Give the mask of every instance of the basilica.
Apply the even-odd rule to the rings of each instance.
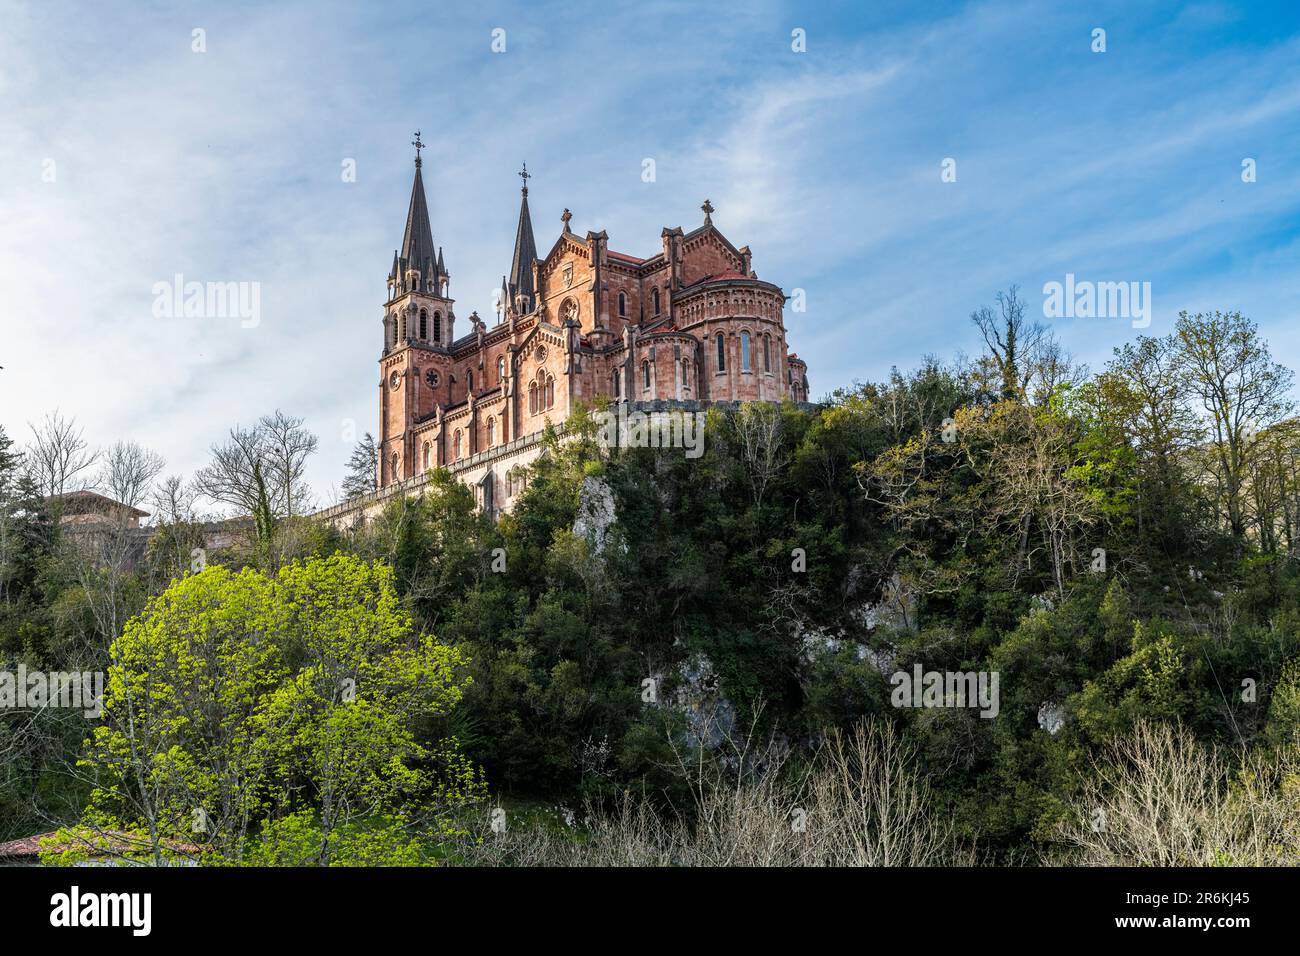
[[[577,403],[603,397],[641,407],[697,408],[717,402],[808,400],[807,366],[787,347],[782,288],[756,277],[748,246],[735,247],[713,222],[714,207],[705,200],[702,223],[692,229],[665,227],[651,256],[638,256],[612,249],[606,231],[576,234],[564,209],[561,234],[539,255],[528,203],[528,173],[525,165],[513,254],[501,284],[491,324],[476,313],[458,318],[442,247],[435,246],[423,179],[417,133],[414,179],[400,248],[394,252],[383,310],[379,384],[378,497],[420,482],[429,470],[444,466],[473,487],[483,508],[506,509],[520,486],[515,478],[540,451],[539,441],[547,423],[562,424]]]

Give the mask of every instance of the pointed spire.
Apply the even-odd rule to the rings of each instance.
[[[525,163],[523,170],[519,174],[523,180],[520,211],[513,257],[508,282],[509,301],[507,305],[512,307],[518,296],[526,296],[529,304],[533,302],[534,295],[533,274],[533,262],[537,257],[535,239],[528,204],[528,191],[527,182],[531,175],[527,172]]]
[[[412,145],[416,145],[415,173],[403,239],[394,268],[394,277],[399,284],[405,283],[405,272],[412,269],[419,270],[424,283],[432,283],[437,262],[425,192],[422,180],[420,150],[424,148],[418,131]]]
[[[420,170],[417,166],[415,175],[401,250],[401,257],[406,260],[408,268],[420,268],[425,259],[433,261],[434,249],[429,214]]]

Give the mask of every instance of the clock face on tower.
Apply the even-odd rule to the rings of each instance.
[[[391,374],[389,380],[390,387],[394,389],[398,388],[400,384],[401,376],[400,372],[395,370]]]
[[[439,382],[439,378],[438,374],[435,370],[431,369],[426,372],[426,381],[430,387],[436,387]]]

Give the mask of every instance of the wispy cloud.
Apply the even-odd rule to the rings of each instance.
[[[228,428],[279,407],[304,415],[323,440],[310,477],[321,491],[339,480],[348,450],[344,425],[374,429],[382,285],[400,234],[410,182],[410,132],[423,130],[435,239],[444,246],[459,316],[487,312],[511,250],[520,162],[528,160],[539,245],[548,249],[569,206],[576,230],[607,229],[614,249],[651,255],[664,225],[695,225],[706,196],[730,239],[752,247],[761,276],[808,293],[809,312],[789,315],[791,345],[809,360],[816,392],[975,344],[966,315],[1012,281],[1029,293],[1065,273],[1153,282],[1157,332],[1182,308],[1239,307],[1261,320],[1282,360],[1300,367],[1300,333],[1295,333],[1300,85],[1296,13],[1252,4],[1100,4],[1086,11],[1045,2],[958,4],[936,14],[908,4],[805,6],[772,2],[716,9],[683,2],[603,5],[599,18],[568,3],[444,7],[337,4],[137,4],[108,11],[98,4],[3,4],[0,18],[0,366],[0,421],[15,435],[52,406],[77,416],[99,442],[131,436],[164,452],[172,470],[191,472]],[[259,281],[263,313],[256,329],[230,319],[155,319],[150,289],[178,274],[202,281]],[[1095,365],[1134,331],[1125,324],[1076,321],[1058,327],[1066,344]],[[1107,28],[1107,53],[1090,52],[1090,30]],[[1241,183],[1241,158],[1257,159],[1258,182]],[[807,53],[790,50],[792,28],[807,29]],[[940,182],[940,162],[956,159],[957,183]],[[507,52],[491,52],[493,29],[506,30]],[[192,52],[192,30],[206,30],[206,53]],[[357,182],[343,182],[341,163],[355,160]],[[645,158],[656,163],[655,181],[641,179]]]

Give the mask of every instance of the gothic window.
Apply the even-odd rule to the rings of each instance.
[[[397,454],[395,453],[391,456],[390,463],[390,479],[394,481],[400,479],[399,464],[399,460]]]
[[[435,311],[433,318],[433,338],[435,342],[441,342],[441,316],[440,312]]]
[[[648,390],[650,388],[651,380],[651,372],[649,360],[643,360],[642,364],[643,378],[643,388]]]
[[[421,309],[419,315],[419,336],[421,340],[427,340],[427,312],[425,309]]]
[[[613,395],[616,399],[621,397],[621,370],[616,369],[613,374]]]
[[[764,372],[771,372],[770,354],[771,340],[770,334],[765,334],[763,344]]]
[[[500,384],[504,384],[505,378],[505,358],[502,356],[497,359],[498,383]]]
[[[683,388],[687,389],[691,389],[690,378],[690,363],[688,359],[683,358],[681,362],[681,369]]]
[[[554,378],[548,375],[545,388],[545,406],[548,410],[554,406]]]
[[[749,332],[742,331],[740,334],[741,358],[741,369],[746,372],[750,371],[750,365]]]
[[[620,317],[626,317],[626,303],[627,301],[625,292],[620,291],[618,298],[618,313]]]
[[[716,336],[716,345],[717,367],[717,372],[725,372],[726,368],[724,335],[720,332]]]
[[[467,393],[472,394],[474,390],[474,386],[473,371],[467,369],[466,373],[467,379]]]
[[[425,442],[423,446],[423,468],[427,471],[431,466],[431,443]]]
[[[487,424],[487,444],[489,448],[496,444],[496,424],[494,418],[489,418]]]
[[[536,381],[529,384],[529,413],[535,415],[538,411],[538,387]]]
[[[661,310],[660,303],[660,294],[658,288],[654,288],[652,291],[653,313],[655,315],[659,315]]]
[[[462,439],[460,430],[455,430],[453,438],[453,443],[452,454],[453,460],[459,460],[461,457],[461,451]]]

